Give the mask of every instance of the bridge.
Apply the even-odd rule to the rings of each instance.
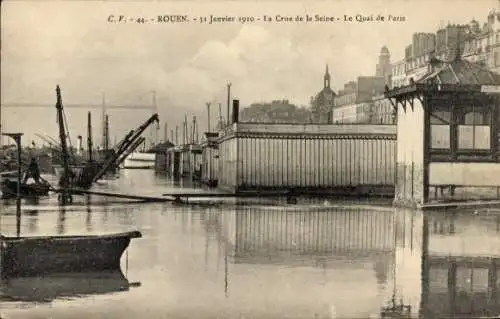
[[[97,104],[64,104],[65,108],[101,109],[134,109],[138,110],[142,109],[151,110],[157,110],[157,105],[153,104],[149,105],[141,105],[137,104],[125,105],[119,105]],[[12,102],[10,103],[1,103],[0,106],[2,109],[5,108],[55,108],[54,104],[30,103],[24,103]]]
[[[103,102],[100,104],[85,103],[69,104],[64,104],[64,108],[77,109],[102,109],[102,123],[103,135],[105,129],[106,113],[108,109],[136,110],[149,110],[153,113],[158,113],[158,108],[156,104],[156,99],[154,94],[152,104],[106,104],[103,97]],[[2,131],[2,114],[1,110],[9,108],[54,108],[56,104],[36,103],[5,102],[0,104],[0,134]],[[155,144],[158,139],[156,131],[155,136]],[[0,137],[0,147],[4,143]]]

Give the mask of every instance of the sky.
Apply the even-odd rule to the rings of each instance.
[[[212,103],[211,119],[218,115],[217,103],[222,103],[224,115],[226,104],[226,83],[231,82],[231,96],[240,100],[242,108],[255,102],[285,99],[298,105],[308,105],[310,98],[322,89],[325,64],[329,65],[334,91],[361,75],[374,75],[379,52],[384,44],[390,49],[392,61],[401,60],[414,32],[433,32],[446,23],[468,23],[473,17],[483,24],[489,11],[500,7],[495,0],[416,0],[250,1],[31,1],[8,0],[2,2],[1,19],[1,103],[36,103],[53,105],[55,101],[55,87],[60,84],[64,104],[102,105],[103,95],[106,105],[150,105],[155,94],[161,124],[160,139],[164,136],[163,129],[166,122],[169,130],[180,124],[185,117],[197,116],[201,132],[207,128],[207,101]],[[12,108],[2,108],[2,131],[23,131],[26,135],[25,141],[37,140],[35,133],[57,137],[55,108]],[[133,110],[114,109],[109,111],[111,136],[119,140],[131,129],[137,127],[151,115],[152,111],[143,109]],[[188,15],[189,23],[108,23],[109,15],[152,19],[165,14]],[[86,136],[86,110],[68,108],[66,112],[73,141],[79,135]],[[276,15],[294,18],[305,14],[340,17],[340,22],[276,22]],[[344,15],[402,16],[404,21],[343,22]],[[236,16],[236,22],[209,24],[200,23],[200,16]],[[95,142],[100,143],[102,110],[92,108]],[[238,17],[254,17],[254,22],[239,23]],[[272,22],[262,21],[264,15],[272,17]]]

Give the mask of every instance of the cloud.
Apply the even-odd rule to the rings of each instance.
[[[291,38],[284,35],[277,34],[261,26],[254,25],[242,27],[237,35],[229,41],[207,41],[190,60],[173,72],[165,76],[166,81],[165,86],[174,101],[192,100],[195,105],[199,105],[209,100],[216,99],[225,99],[224,85],[230,80],[233,84],[233,93],[241,99],[243,104],[249,104],[261,99],[287,98],[294,99],[299,103],[307,103],[310,95],[321,89],[321,77],[328,55],[331,59],[331,46],[327,43],[315,43],[307,42],[303,45],[299,42],[293,42]],[[316,45],[319,51],[312,49],[310,45]]]

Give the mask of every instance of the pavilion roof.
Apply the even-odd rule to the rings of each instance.
[[[449,61],[443,61],[432,57],[428,65],[428,72],[418,79],[415,80],[410,77],[410,84],[406,86],[394,88],[390,90],[386,87],[386,92],[383,94],[387,97],[396,97],[405,94],[423,90],[432,90],[452,92],[481,92],[483,86],[500,86],[500,74],[492,71],[481,64],[461,59],[456,59]]]

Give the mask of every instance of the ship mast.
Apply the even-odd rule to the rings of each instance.
[[[63,163],[63,169],[64,169],[60,184],[62,188],[62,193],[60,197],[61,204],[65,204],[68,197],[67,190],[69,186],[69,154],[67,146],[67,140],[64,122],[63,108],[60,88],[58,84],[56,88],[57,100],[56,104],[57,114],[57,120],[59,128],[59,132],[61,151]]]

